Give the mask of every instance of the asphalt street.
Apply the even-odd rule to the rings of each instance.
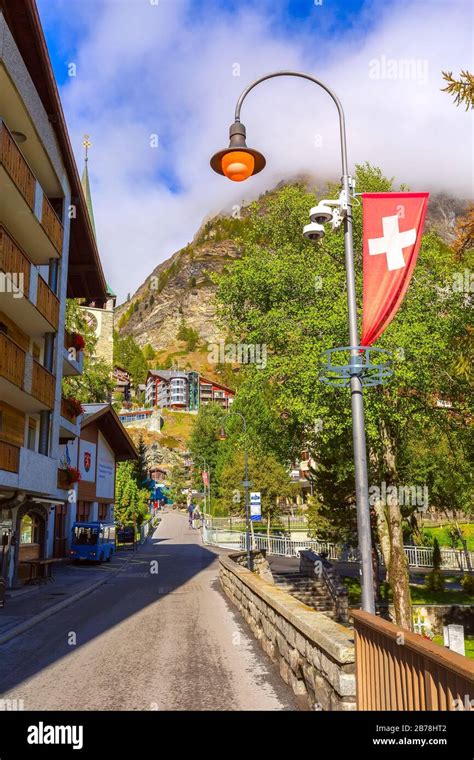
[[[291,690],[281,679],[275,667],[261,650],[237,611],[222,594],[218,580],[218,558],[220,550],[202,545],[199,532],[190,529],[185,516],[170,511],[155,532],[118,574],[91,593],[0,647],[0,698],[22,700],[24,710],[295,710],[298,706]]]

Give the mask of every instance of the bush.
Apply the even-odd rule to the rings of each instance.
[[[461,583],[462,588],[465,593],[470,595],[474,595],[474,574],[464,573]]]
[[[434,568],[426,577],[425,586],[428,591],[435,592],[440,592],[444,591],[444,578],[439,568]]]

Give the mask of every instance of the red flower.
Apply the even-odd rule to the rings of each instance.
[[[84,410],[80,401],[73,397],[69,397],[64,400],[72,416],[76,417],[83,414]]]
[[[74,332],[71,336],[72,345],[77,351],[81,351],[84,349],[85,345],[85,340],[83,336],[78,333]]]
[[[66,474],[66,478],[69,485],[72,485],[77,482],[81,480],[81,476],[80,471],[76,468],[69,466],[65,469]]]

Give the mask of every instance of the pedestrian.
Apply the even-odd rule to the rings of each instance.
[[[191,500],[187,508],[188,514],[189,527],[193,529],[193,514],[195,507],[192,501],[193,500]]]
[[[198,529],[200,528],[201,514],[198,506],[197,505],[193,513],[194,527]]]

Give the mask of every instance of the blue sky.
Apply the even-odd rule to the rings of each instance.
[[[467,20],[471,9],[467,0],[455,0],[447,6],[444,0],[323,0],[322,5],[311,0],[82,0],[37,0],[74,148],[81,169],[83,133],[91,134],[90,169],[98,239],[107,279],[121,298],[135,289],[155,266],[191,239],[205,216],[232,208],[295,173],[309,173],[322,181],[339,177],[339,151],[336,115],[326,94],[299,80],[275,80],[259,87],[244,105],[242,117],[247,126],[249,142],[264,150],[268,160],[267,169],[242,187],[227,182],[209,171],[208,157],[225,143],[237,96],[250,80],[268,71],[289,68],[305,70],[319,76],[337,91],[346,109],[350,163],[370,161],[413,188],[469,194],[469,116],[454,107],[442,88],[441,70],[458,71],[469,66],[473,52]]]

